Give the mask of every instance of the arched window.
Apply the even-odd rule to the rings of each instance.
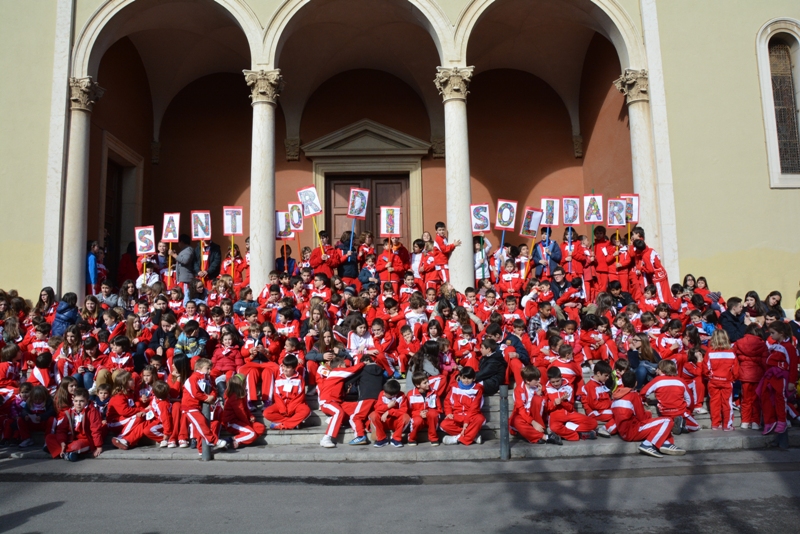
[[[800,137],[798,133],[798,119],[795,90],[793,76],[791,48],[780,36],[771,40],[769,46],[770,66],[776,124],[781,172],[785,174],[800,174]]]
[[[777,19],[766,23],[759,33],[757,41],[757,52],[766,138],[766,142],[771,188],[800,188],[800,116],[798,116],[798,105],[800,85],[800,74],[798,67],[800,56],[800,22],[792,19]]]

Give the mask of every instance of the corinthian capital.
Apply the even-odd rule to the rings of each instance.
[[[251,88],[251,99],[253,103],[260,102],[264,102],[275,103],[283,87],[283,79],[278,68],[274,70],[260,70],[256,71],[244,70],[245,77],[247,85]]]
[[[456,67],[451,68],[443,67],[437,67],[437,73],[434,82],[439,92],[443,97],[444,102],[453,99],[458,99],[465,100],[468,93],[468,86],[471,79],[474,67],[464,67],[460,68]]]
[[[70,88],[70,93],[71,109],[76,110],[82,110],[91,112],[95,103],[103,96],[105,89],[101,88],[97,83],[93,81],[91,77],[83,78],[70,78],[69,82]]]
[[[615,80],[614,84],[617,89],[626,96],[626,100],[629,105],[636,102],[649,100],[648,89],[648,75],[647,70],[643,70],[626,69],[619,79]]]

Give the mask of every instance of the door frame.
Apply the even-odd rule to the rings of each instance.
[[[122,202],[120,208],[120,236],[115,237],[119,242],[119,249],[120,255],[126,251],[128,242],[134,240],[134,227],[141,225],[143,201],[144,158],[105,129],[103,133],[101,154],[100,191],[98,210],[98,242],[103,243],[105,222],[107,177],[108,173],[107,164],[109,159],[123,167],[120,185],[122,192]],[[128,240],[122,237],[129,236]],[[115,262],[120,259],[114,258]]]
[[[317,158],[313,159],[313,176],[316,189],[322,205],[326,205],[326,174],[374,174],[378,173],[395,174],[408,173],[409,179],[410,235],[419,237],[423,234],[422,181],[421,157],[415,156],[370,157],[358,156],[350,157],[336,156]],[[322,216],[318,222],[320,231],[324,229],[325,222]]]

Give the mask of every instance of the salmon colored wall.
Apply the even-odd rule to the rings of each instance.
[[[597,33],[591,42],[586,55],[582,77],[580,108],[581,127],[584,145],[583,172],[586,192],[590,192],[593,187],[598,194],[603,194],[605,198],[612,198],[622,194],[633,192],[630,134],[629,130],[627,110],[624,97],[613,85],[613,81],[618,78],[620,74],[618,57],[612,44]]]
[[[526,204],[539,208],[541,197],[583,193],[583,175],[580,160],[573,156],[570,120],[566,108],[555,91],[539,78],[521,70],[499,69],[478,74],[471,85],[467,104],[472,182],[472,203],[490,203],[493,223],[497,198],[519,201],[519,216]],[[507,231],[507,242],[518,244],[523,241],[515,231],[513,236]],[[500,232],[495,232],[492,243],[495,248],[500,242]]]
[[[95,106],[91,116],[89,190],[89,209],[87,215],[88,240],[97,239],[99,226],[100,181],[103,131],[107,131],[144,158],[144,181],[146,193],[152,176],[152,169],[150,161],[150,148],[153,126],[153,117],[150,90],[146,73],[136,48],[127,37],[116,42],[104,55],[100,64],[98,75],[98,83],[107,91]],[[121,252],[125,251],[128,242],[134,240],[132,235],[123,238],[119,248]]]
[[[164,116],[160,134],[161,149],[159,165],[153,167],[153,186],[145,197],[145,220],[156,227],[157,234],[161,232],[162,216],[164,212],[181,212],[181,232],[189,234],[189,218],[191,210],[211,210],[213,241],[224,248],[231,240],[222,236],[222,207],[226,205],[240,205],[244,207],[244,229],[249,228],[249,203],[252,114],[248,88],[240,75],[219,73],[204,77],[188,85],[173,99]],[[244,237],[239,237],[236,244],[244,251]]]

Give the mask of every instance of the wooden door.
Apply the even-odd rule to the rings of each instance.
[[[380,206],[399,206],[401,210],[401,222],[402,242],[407,248],[411,247],[409,190],[409,179],[407,174],[403,175],[326,175],[326,228],[330,231],[333,243],[340,238],[343,232],[350,230],[353,220],[346,216],[349,198],[350,189],[354,187],[370,190],[366,220],[357,220],[355,225],[356,237],[363,231],[371,231],[375,236],[376,244],[383,240],[379,237],[380,221]]]

